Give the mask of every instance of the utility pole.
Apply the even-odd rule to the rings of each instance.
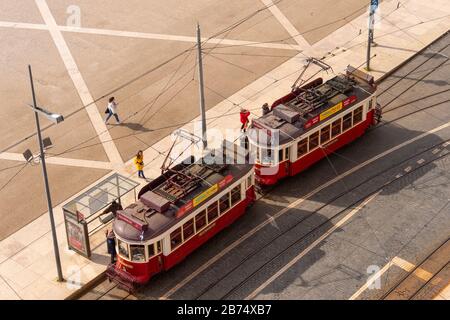
[[[205,110],[205,108],[204,87],[203,72],[202,57],[201,40],[201,36],[200,27],[198,23],[197,25],[197,38],[198,60],[198,67],[199,83],[200,105],[200,110],[202,125],[202,133],[203,149],[207,149],[206,121]]]
[[[378,0],[371,0],[370,7],[369,20],[368,41],[367,51],[366,68],[367,71],[370,71],[370,58],[371,44],[372,46],[374,35],[373,37],[374,29],[374,17],[375,11],[378,6]]]
[[[42,110],[37,107],[36,99],[33,80],[31,66],[28,66],[33,100],[33,108],[34,108],[37,131],[38,142],[40,150],[40,160],[42,165],[42,169],[44,180],[46,195],[50,220],[52,235],[53,240],[54,252],[56,262],[58,277],[58,281],[60,282],[64,281],[62,271],[57,238],[55,225],[51,199],[46,166],[44,150],[40,127],[38,110]]]

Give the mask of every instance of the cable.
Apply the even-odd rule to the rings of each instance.
[[[24,163],[26,164],[23,164],[19,170],[5,183],[1,188],[0,186],[0,192],[4,189],[19,175],[27,165],[29,163]]]
[[[154,105],[158,100],[166,91],[167,88],[172,81],[173,79],[183,66],[187,60],[191,55],[193,51],[190,51],[189,54],[187,54],[178,67],[169,79],[166,84],[161,90],[157,96],[150,105],[149,107],[138,122],[139,124],[144,119],[148,112]]]

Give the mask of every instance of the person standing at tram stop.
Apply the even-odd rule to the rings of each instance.
[[[143,171],[144,166],[143,151],[141,150],[140,149],[134,159],[134,162],[138,171],[138,177],[145,179],[147,179],[146,178]]]
[[[250,113],[249,111],[243,108],[241,108],[240,113],[240,121],[242,125],[241,126],[241,131],[245,133],[249,122],[248,116],[249,118]]]
[[[116,240],[115,235],[113,230],[112,229],[109,233],[107,228],[105,231],[107,246],[107,251],[111,256],[111,263],[114,263],[116,259],[116,246],[115,248]]]
[[[121,122],[119,119],[117,112],[117,110],[118,102],[117,104],[114,97],[110,97],[109,100],[107,107],[106,111],[104,112],[108,114],[104,121],[106,125],[110,117],[114,115],[115,118],[118,124],[122,123]]]

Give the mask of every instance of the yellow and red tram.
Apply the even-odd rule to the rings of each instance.
[[[203,158],[191,164],[181,163],[170,169],[144,187],[138,195],[138,201],[117,213],[113,225],[116,241],[117,262],[108,266],[107,277],[131,291],[150,280],[153,275],[171,268],[217,233],[232,223],[245,212],[246,208],[255,200],[254,173],[252,164],[226,164],[234,161],[226,158],[223,164],[206,164]]]
[[[270,112],[252,121],[249,137],[250,149],[255,161],[255,168],[256,182],[261,185],[273,185],[284,177],[296,175],[331,153],[363,135],[369,127],[378,123],[381,117],[381,109],[376,100],[376,85],[371,76],[348,65],[346,74],[341,74],[325,82],[321,78],[317,79],[302,87],[296,89],[272,104]]]

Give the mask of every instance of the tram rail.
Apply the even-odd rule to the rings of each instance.
[[[402,299],[412,300],[417,296],[419,292],[433,281],[440,272],[447,268],[450,262],[449,261],[450,256],[447,255],[450,253],[450,240],[448,237],[444,242],[434,249],[428,254],[413,268],[404,276],[399,279],[396,283],[380,297],[379,300]],[[407,283],[417,272],[423,268],[424,264],[432,258],[437,256],[435,255],[444,255],[444,259],[447,259],[447,262],[433,272],[431,276],[418,287]],[[413,288],[413,291],[408,293],[403,291],[408,291]]]
[[[280,251],[272,258],[257,269],[237,285],[223,295],[220,299],[226,299],[241,288],[257,274],[261,270],[281,256],[288,250],[302,241],[325,225],[365,199],[369,196],[379,191],[397,181],[404,178],[419,169],[443,158],[448,156],[448,152],[429,161],[427,161],[402,176],[391,179],[375,190],[361,198],[344,208],[297,240],[284,249]],[[285,231],[264,244],[256,250],[245,257],[242,261],[250,259],[275,240],[292,230],[309,217],[329,205],[334,201],[353,191],[375,177],[387,172],[416,157],[428,151],[448,142],[450,140],[446,140],[433,145],[426,149],[411,156],[392,166],[391,166],[363,181],[357,185],[335,196],[329,201],[321,206],[316,210],[305,217]],[[378,94],[381,95],[416,71],[422,66],[438,55],[450,45],[447,45],[436,52],[411,70],[406,74],[402,76],[387,89]],[[437,70],[450,59],[447,57],[444,61],[435,66],[428,72],[393,98],[393,99],[382,107],[384,108],[394,101],[421,81]],[[237,266],[231,269],[216,281],[200,292],[194,299],[199,299],[210,291],[220,282],[240,267],[240,263]],[[419,109],[397,118],[393,119],[388,122],[383,122],[377,126],[369,130],[371,131],[376,130],[385,125],[424,110],[436,106],[436,104],[420,109]],[[417,56],[417,54],[412,57],[390,72],[380,79],[377,83],[381,83],[409,62],[413,58]],[[257,198],[258,200],[265,197],[273,190],[273,186],[265,188]],[[98,297],[99,300],[111,293],[111,291],[119,287],[116,285],[109,290]],[[410,104],[405,104],[389,109],[383,111],[383,113],[387,113]],[[425,52],[431,45],[423,49],[418,54]],[[441,94],[448,91],[447,89],[435,94]],[[438,105],[450,101],[446,100],[437,104]],[[132,295],[128,294],[123,299],[129,298]],[[421,100],[430,97],[424,96]],[[396,289],[392,288],[391,292]]]
[[[340,216],[348,210],[352,208],[367,198],[397,181],[406,177],[412,174],[418,170],[436,161],[446,157],[450,154],[450,149],[448,152],[433,159],[425,162],[401,176],[392,178],[376,189],[348,205],[301,237],[296,240],[254,271],[236,286],[235,286],[219,299],[225,299],[229,297],[235,292],[241,288],[265,267],[272,263],[284,253],[307,238],[312,235],[318,230]],[[243,262],[251,258],[262,251],[266,247],[280,237],[292,230],[304,221],[324,208],[328,206],[338,199],[355,190],[372,179],[400,166],[404,163],[416,157],[450,141],[450,139],[438,143],[422,151],[417,153],[386,169],[371,176],[355,186],[339,194],[300,220],[285,231],[279,234],[262,245],[241,260]],[[232,268],[221,277],[211,284],[193,299],[199,299],[219,283],[238,269],[242,265],[239,263],[233,268]]]

